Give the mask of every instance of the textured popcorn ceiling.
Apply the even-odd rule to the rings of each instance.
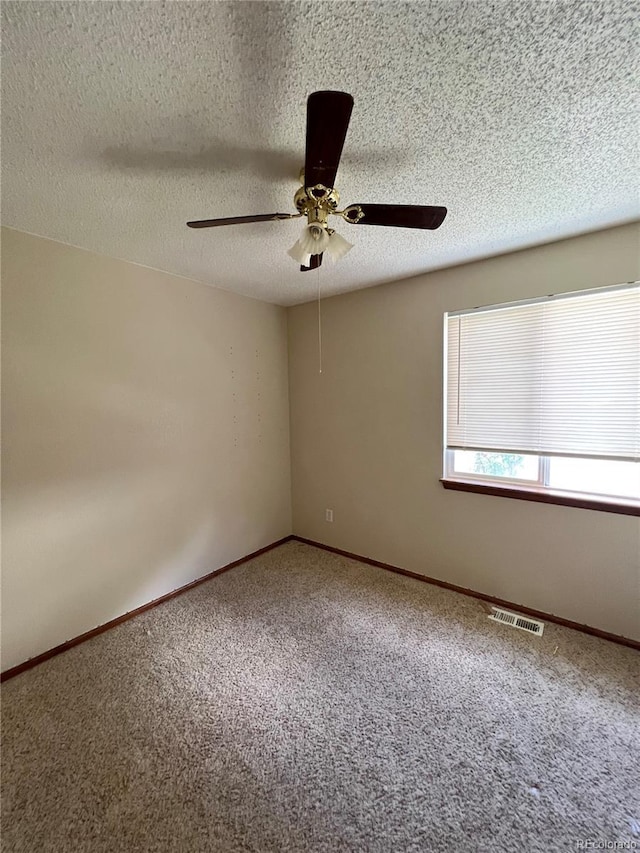
[[[2,106],[3,224],[285,305],[313,299],[317,285],[316,273],[301,274],[285,252],[298,236],[302,220],[193,231],[183,225],[188,219],[290,211],[304,152],[305,99],[314,89],[333,88],[353,93],[355,107],[337,182],[343,202],[444,203],[450,214],[439,232],[337,226],[356,247],[335,267],[325,262],[320,273],[323,292],[337,293],[634,219],[639,215],[638,148],[639,4],[628,0],[469,2],[146,2],[6,2],[2,3]]]

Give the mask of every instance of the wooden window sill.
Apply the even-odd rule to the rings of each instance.
[[[484,482],[460,479],[442,478],[440,481],[445,489],[471,492],[502,497],[574,507],[634,516],[640,516],[640,505],[636,502],[623,500],[616,498],[592,497],[564,492],[548,490],[536,490],[514,485],[488,484]]]

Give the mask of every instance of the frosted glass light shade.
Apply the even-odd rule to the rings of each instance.
[[[305,266],[309,266],[310,258],[310,254],[303,249],[299,239],[287,252],[287,254],[300,264]]]
[[[288,251],[289,256],[303,265],[308,266],[311,255],[318,254],[322,254],[327,248],[330,242],[330,238],[325,227],[316,223],[305,226],[299,239]]]
[[[353,245],[335,231],[330,235],[325,227],[316,223],[305,226],[298,241],[288,250],[287,254],[299,263],[305,266],[309,266],[311,255],[317,255],[326,252],[330,259],[334,262],[338,261],[349,252]]]
[[[353,246],[344,238],[335,231],[329,238],[329,239],[326,251],[332,261],[336,262],[347,254]]]
[[[305,226],[299,241],[301,248],[309,254],[320,254],[324,252],[329,242],[329,236],[325,227],[313,223]]]

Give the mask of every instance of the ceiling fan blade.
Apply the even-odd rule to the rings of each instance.
[[[310,255],[310,261],[309,266],[301,266],[300,271],[302,272],[311,270],[316,269],[321,266],[322,262],[323,253],[318,254]]]
[[[351,224],[387,226],[434,230],[440,227],[447,214],[447,208],[439,206],[403,205],[370,204],[361,204],[357,205],[351,205],[346,209],[359,207],[364,214],[362,218]]]
[[[312,187],[319,184],[329,188],[333,188],[353,106],[353,97],[347,93],[334,91],[320,91],[310,94],[307,104],[306,154],[305,158],[304,177],[305,187]]]
[[[294,218],[298,218],[300,214],[273,213],[275,214],[266,214],[247,216],[225,218],[191,221],[186,223],[188,227],[195,228],[204,228],[240,224],[260,222],[265,221],[282,220]]]

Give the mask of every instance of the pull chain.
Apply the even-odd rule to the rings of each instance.
[[[322,334],[321,311],[320,284],[320,266],[317,269],[317,291],[318,313],[318,335],[319,357],[319,373],[322,374]]]

